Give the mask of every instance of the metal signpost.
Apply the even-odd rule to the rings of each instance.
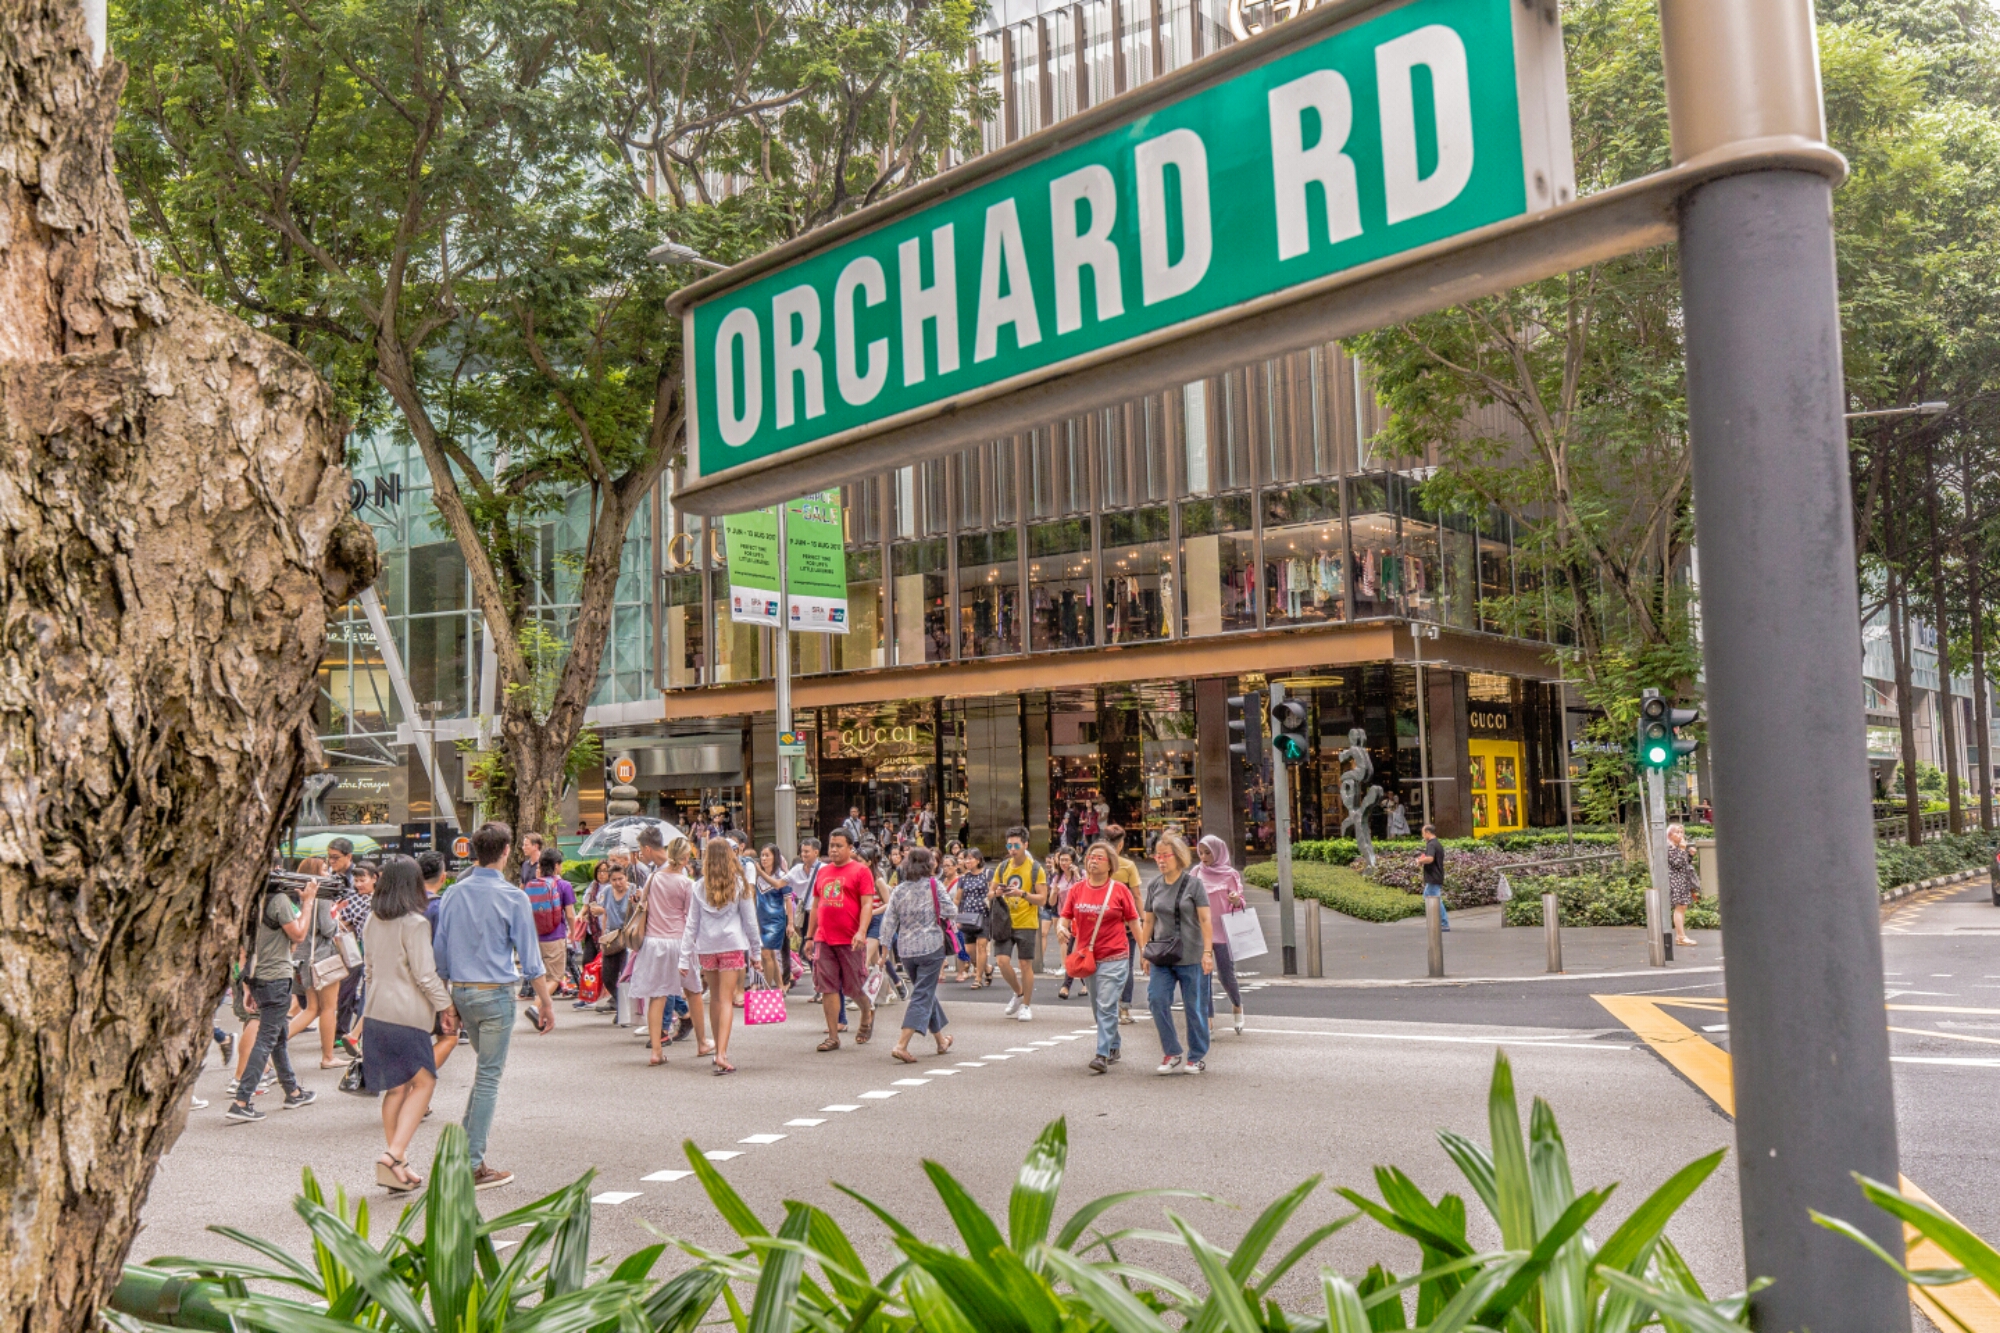
[[[675,294],[688,349],[689,469],[675,501],[690,514],[734,513],[1027,430],[1118,400],[1399,321],[1650,246],[1678,241],[1719,849],[1751,836],[1783,856],[1721,855],[1745,1268],[1774,1281],[1752,1300],[1761,1329],[1907,1330],[1909,1303],[1899,1278],[1808,1220],[1809,1208],[1853,1220],[1892,1253],[1902,1241],[1895,1220],[1866,1204],[1848,1173],[1895,1181],[1897,1156],[1858,674],[1860,648],[1830,195],[1846,164],[1826,143],[1810,0],[1660,0],[1672,167],[1572,201],[1559,17],[1553,0],[1335,0]]]
[[[1278,908],[1281,940],[1282,975],[1297,976],[1296,919],[1291,848],[1290,807],[1290,764],[1273,747],[1272,766]],[[1272,716],[1286,697],[1283,684],[1274,680],[1269,684],[1269,701]]]

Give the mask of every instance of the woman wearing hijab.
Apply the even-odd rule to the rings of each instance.
[[[1231,864],[1228,848],[1218,836],[1208,835],[1200,839],[1196,850],[1199,863],[1195,872],[1206,890],[1211,916],[1217,926],[1212,935],[1216,977],[1220,977],[1232,1004],[1234,1032],[1240,1036],[1243,1031],[1243,1012],[1241,996],[1226,927],[1226,918],[1233,913],[1249,910],[1240,873]],[[1208,1000],[1211,1016],[1214,1008],[1211,979]]]

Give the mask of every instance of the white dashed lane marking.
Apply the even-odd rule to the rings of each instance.
[[[819,1108],[823,1111],[835,1113],[848,1113],[862,1109],[859,1105],[849,1104],[835,1104]]]
[[[756,1145],[767,1145],[777,1143],[788,1136],[774,1133],[758,1133],[738,1140],[739,1144]]]
[[[809,1128],[818,1126],[826,1123],[825,1118],[796,1118],[785,1122],[787,1127]]]
[[[905,1078],[896,1080],[893,1086],[900,1087],[914,1087],[923,1086],[932,1080],[925,1078]]]
[[[864,1100],[885,1100],[899,1095],[895,1090],[872,1090],[858,1095]]]
[[[666,1169],[654,1172],[641,1177],[643,1182],[664,1183],[671,1183],[688,1177],[693,1174],[691,1171]]]
[[[711,1162],[726,1162],[745,1155],[738,1151],[730,1150],[710,1150],[701,1155]]]
[[[634,1198],[640,1197],[640,1192],[634,1191],[627,1192],[613,1191],[603,1193],[593,1196],[591,1200],[592,1204],[613,1205],[621,1204]]]

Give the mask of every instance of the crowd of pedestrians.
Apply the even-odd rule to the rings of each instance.
[[[278,1083],[284,1110],[312,1104],[291,1063],[288,1040],[316,1029],[322,1069],[343,1068],[342,1089],[380,1097],[384,1144],[375,1175],[392,1192],[422,1188],[407,1153],[430,1108],[439,1068],[463,1040],[477,1063],[463,1118],[477,1189],[506,1185],[514,1177],[486,1154],[521,1002],[537,1034],[554,1030],[558,998],[632,1029],[658,1067],[685,1041],[718,1078],[737,1071],[730,1044],[738,1023],[776,1021],[787,995],[806,983],[825,1023],[817,1053],[871,1044],[883,1005],[902,1005],[890,1058],[904,1064],[953,1049],[945,987],[1008,987],[1003,1019],[1033,1023],[1038,977],[1058,973],[1058,999],[1087,996],[1098,1033],[1089,1071],[1103,1075],[1119,1062],[1139,982],[1159,1036],[1161,1075],[1205,1072],[1219,980],[1239,1035],[1244,1012],[1223,918],[1250,909],[1226,844],[1211,835],[1192,848],[1173,832],[1153,840],[1154,879],[1144,882],[1116,823],[1092,828],[1089,844],[1034,857],[1026,828],[1010,828],[992,861],[973,845],[925,846],[929,823],[915,820],[886,848],[855,812],[821,843],[804,838],[796,863],[729,830],[697,829],[698,840],[643,827],[635,844],[565,878],[560,854],[531,833],[517,850],[507,825],[483,824],[469,839],[471,866],[449,883],[436,853],[357,862],[346,839],[272,877],[244,941],[233,991],[242,1036],[217,1038],[239,1058],[227,1120],[250,1124],[266,1118],[256,1099]]]

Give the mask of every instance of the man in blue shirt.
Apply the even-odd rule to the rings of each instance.
[[[524,980],[532,983],[537,1000],[536,1031],[546,1033],[554,1028],[552,985],[543,965],[528,896],[501,873],[512,844],[512,830],[505,824],[489,822],[477,830],[470,839],[474,866],[439,899],[433,947],[439,974],[448,980],[464,1034],[477,1054],[477,1071],[464,1118],[476,1189],[483,1190],[511,1183],[514,1174],[487,1165],[484,1155],[516,1016],[513,989]]]

